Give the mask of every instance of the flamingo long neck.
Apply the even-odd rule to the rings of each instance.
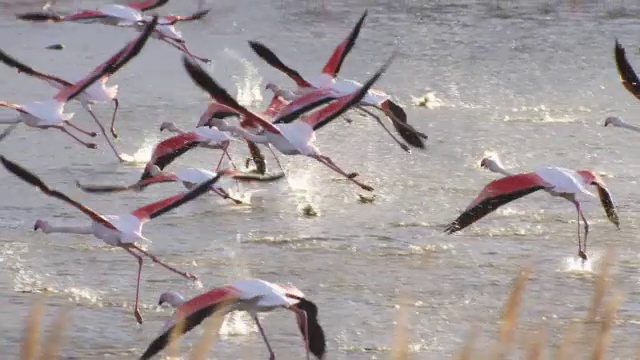
[[[501,174],[505,176],[510,176],[514,175],[514,174],[506,170],[502,165],[497,163],[498,162],[494,162],[491,164],[492,165],[487,167],[490,171]]]
[[[20,123],[21,121],[20,116],[13,116],[15,117],[5,118],[0,118],[0,124],[13,124]]]
[[[625,122],[621,122],[619,125],[615,125],[619,127],[628,129],[633,131],[640,132],[640,127],[638,126],[632,125]]]
[[[53,226],[47,223],[41,226],[42,231],[48,234],[51,233],[61,233],[82,234],[93,234],[92,226]]]
[[[266,144],[270,143],[270,142],[267,136],[263,135],[257,135],[250,132],[241,127],[234,127],[231,131],[236,133],[242,136],[248,140],[255,143]]]
[[[168,127],[167,128],[168,131],[175,133],[181,134],[185,133],[185,131],[179,128],[174,124],[173,124]]]

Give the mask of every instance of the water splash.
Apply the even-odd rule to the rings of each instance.
[[[585,261],[577,257],[573,256],[564,259],[565,261],[564,268],[564,272],[579,274],[593,274],[593,264],[594,260],[593,257]]]
[[[250,62],[233,50],[226,48],[225,53],[231,58],[240,62],[244,69],[244,76],[241,77],[234,74],[232,77],[237,87],[237,94],[236,99],[241,105],[250,106],[263,101],[261,90],[261,85],[262,79],[256,67]]]
[[[252,332],[256,332],[257,330],[255,326],[253,321],[248,314],[244,312],[240,312],[236,311],[231,313],[226,316],[224,321],[219,331],[219,334],[224,337],[233,336],[239,336],[246,335]]]
[[[145,140],[141,147],[132,155],[121,153],[120,156],[126,164],[133,165],[143,165],[147,163],[151,158],[154,147],[158,139],[157,137],[150,137],[145,139]]]

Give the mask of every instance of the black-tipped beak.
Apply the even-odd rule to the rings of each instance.
[[[486,167],[487,165],[487,159],[482,159],[480,163],[480,167]]]

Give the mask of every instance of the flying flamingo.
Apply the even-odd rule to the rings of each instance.
[[[99,72],[103,68],[109,63],[116,61],[117,66],[107,67],[107,72],[99,78],[99,80],[88,87],[78,95],[77,99],[92,117],[97,124],[110,147],[121,162],[125,161],[108,137],[105,129],[92,110],[91,105],[97,103],[103,103],[109,101],[113,101],[114,105],[114,109],[111,122],[111,132],[115,138],[117,135],[114,125],[119,104],[117,96],[118,85],[107,87],[106,83],[113,74],[130,60],[139,54],[157,23],[155,19],[138,38],[128,43],[126,47],[104,63],[93,70],[93,73]],[[56,76],[37,71],[12,57],[0,50],[0,61],[9,66],[15,68],[20,72],[44,81],[58,89],[70,88],[73,84]]]
[[[290,285],[280,285],[257,279],[236,280],[226,286],[210,290],[187,301],[179,294],[172,292],[161,294],[159,304],[168,303],[177,308],[172,318],[165,323],[162,334],[153,341],[139,360],[150,359],[166,347],[178,322],[184,321],[184,326],[178,328],[182,331],[179,335],[189,332],[208,317],[216,313],[226,314],[235,311],[243,311],[249,313],[255,322],[262,336],[270,354],[270,359],[275,359],[275,355],[268,340],[258,317],[258,313],[268,312],[281,308],[290,310],[295,313],[298,327],[303,337],[308,359],[310,351],[317,359],[323,359],[326,352],[326,347],[324,331],[318,322],[318,308],[314,303],[306,299],[304,294],[298,289]]]
[[[184,65],[192,79],[197,85],[208,92],[217,101],[233,108],[244,116],[245,120],[253,122],[264,129],[264,135],[256,135],[238,126],[235,131],[249,140],[258,143],[269,143],[273,145],[282,153],[288,155],[303,155],[313,158],[338,173],[344,176],[355,184],[368,191],[372,192],[373,188],[354,179],[358,175],[354,173],[348,174],[338,167],[329,157],[322,155],[312,143],[315,139],[315,130],[341,115],[351,107],[359,102],[369,89],[379,78],[391,63],[393,56],[357,91],[353,94],[345,96],[321,109],[301,119],[292,122],[275,125],[270,122],[260,115],[250,111],[239,104],[199,66],[187,58],[183,57]],[[281,119],[294,119],[317,106],[317,104],[312,104],[301,107],[282,116]]]
[[[138,308],[140,279],[143,261],[141,254],[149,258],[154,262],[167,269],[188,279],[197,280],[197,277],[187,272],[182,272],[163,262],[150,253],[135,244],[140,241],[150,241],[141,234],[143,225],[148,221],[166,213],[190,201],[207,192],[212,185],[219,179],[221,174],[202,183],[188,192],[175,195],[140,208],[130,213],[119,215],[102,215],[56,190],[49,187],[36,175],[30,172],[19,165],[0,156],[0,160],[7,170],[26,182],[37,188],[47,195],[61,200],[81,211],[91,219],[91,223],[85,226],[54,226],[43,220],[37,220],[34,226],[34,230],[40,229],[45,233],[66,233],[92,235],[109,245],[122,248],[137,259],[138,267],[134,315],[138,323],[142,323],[142,317]]]
[[[295,82],[298,87],[296,91],[284,91],[272,83],[267,83],[266,88],[273,90],[275,94],[283,96],[289,101],[315,88],[329,88],[334,90],[339,97],[353,92],[363,86],[357,82],[336,78],[346,57],[355,44],[361,28],[367,15],[366,10],[345,40],[338,45],[323,68],[322,73],[314,78],[308,79],[303,78],[300,73],[285,64],[265,45],[255,41],[249,41],[249,44],[256,54],[273,67],[283,72]],[[361,102],[356,107],[375,119],[393,139],[397,143],[406,151],[410,151],[408,147],[393,136],[385,126],[378,116],[363,107],[363,106],[378,108],[391,120],[399,134],[409,145],[419,148],[424,148],[423,139],[427,139],[426,135],[418,131],[407,123],[407,116],[403,109],[392,100],[389,95],[379,90],[370,89]]]
[[[226,149],[229,143],[232,138],[227,134],[214,128],[209,129],[205,128],[199,128],[193,131],[183,133],[164,140],[158,143],[155,147],[142,175],[140,181],[152,176],[150,171],[152,164],[162,170],[177,158],[195,147],[202,147],[212,149]]]
[[[605,120],[604,125],[605,127],[609,125],[613,127],[619,127],[628,129],[633,131],[640,132],[640,127],[633,125],[627,123],[617,117],[607,117]]]
[[[65,15],[60,14],[51,10],[52,5],[56,1],[50,1],[46,3],[41,12],[30,12],[16,15],[17,18],[21,20],[39,22],[48,21],[52,22],[79,21],[88,23],[97,21],[108,25],[113,24],[114,18],[109,14],[105,13],[102,9],[109,9],[112,7],[123,7],[123,12],[128,11],[129,14],[133,14],[154,9],[165,5],[170,0],[144,0],[142,1],[132,1],[126,6],[111,4],[104,5],[96,10],[79,10],[73,13]]]
[[[285,175],[282,173],[270,176],[262,176],[248,173],[244,173],[237,170],[226,169],[217,173],[200,168],[188,168],[182,169],[176,172],[162,172],[156,165],[151,165],[149,168],[150,177],[130,185],[121,186],[89,185],[83,185],[76,181],[77,186],[86,192],[93,193],[110,193],[134,190],[141,191],[149,185],[171,182],[181,182],[187,189],[191,189],[195,186],[220,174],[224,178],[229,178],[233,180],[244,182],[270,182],[281,178]],[[229,199],[238,204],[242,204],[242,201],[234,198],[227,192],[225,188],[217,184],[211,186],[210,190],[225,199]]]
[[[83,130],[70,122],[74,113],[63,113],[65,104],[79,95],[106,74],[113,73],[123,66],[141,50],[157,21],[155,17],[145,32],[135,40],[127,44],[123,49],[85,77],[74,84],[64,87],[50,100],[21,105],[4,102],[0,102],[0,106],[11,108],[18,112],[18,116],[12,119],[0,120],[0,124],[15,124],[3,132],[2,137],[6,136],[17,124],[22,122],[28,126],[43,129],[53,128],[62,131],[84,145],[89,148],[96,148],[96,144],[84,142],[70,132],[65,125],[94,138],[96,133]]]
[[[197,128],[191,131],[185,131],[177,127],[175,123],[171,122],[163,122],[160,127],[160,131],[166,130],[170,132],[177,133],[182,135],[191,134],[195,141],[199,142],[201,147],[206,147],[212,149],[222,149],[223,153],[216,168],[217,169],[221,168],[220,167],[225,154],[235,168],[235,166],[228,152],[228,147],[232,138],[225,132],[214,127],[206,128]]]
[[[539,190],[544,190],[552,196],[563,198],[573,203],[577,211],[578,235],[578,255],[583,261],[587,260],[586,252],[589,224],[582,211],[580,200],[576,196],[580,194],[595,196],[584,187],[592,185],[597,188],[601,203],[609,220],[619,229],[619,219],[611,195],[600,177],[588,170],[575,171],[568,169],[556,167],[539,167],[534,172],[517,174],[512,174],[505,170],[497,156],[482,159],[481,166],[506,176],[493,181],[484,187],[480,193],[459,217],[447,226],[445,232],[451,234],[465,228],[505,204]],[[581,242],[580,233],[580,219],[584,222],[584,242]]]

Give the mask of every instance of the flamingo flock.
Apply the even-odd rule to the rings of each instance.
[[[102,215],[46,184],[38,175],[0,154],[0,162],[13,175],[48,196],[61,200],[86,215],[90,222],[74,226],[55,224],[45,220],[36,220],[32,230],[50,234],[57,233],[91,235],[110,246],[121,248],[135,258],[138,264],[133,314],[138,323],[144,323],[139,307],[142,266],[145,258],[188,280],[197,280],[196,275],[178,270],[144,249],[141,244],[148,241],[141,232],[145,223],[210,192],[228,201],[230,206],[243,205],[243,200],[235,197],[230,187],[245,183],[270,183],[286,177],[286,170],[276,153],[286,156],[301,155],[314,160],[363,190],[371,192],[374,188],[362,181],[358,172],[345,170],[315,145],[316,133],[329,123],[354,111],[362,113],[376,121],[402,150],[424,149],[428,136],[411,125],[405,111],[392,96],[373,87],[393,62],[395,52],[364,82],[337,77],[354,46],[368,16],[366,9],[342,42],[337,45],[318,74],[306,78],[284,62],[265,44],[250,40],[248,45],[258,57],[293,81],[296,88],[290,89],[269,80],[264,88],[274,94],[264,111],[244,107],[203,68],[211,60],[192,54],[183,35],[174,27],[179,23],[204,19],[211,11],[202,8],[203,0],[191,15],[148,15],[150,10],[159,11],[170,0],[140,0],[123,5],[107,4],[95,9],[79,9],[70,13],[56,12],[52,1],[39,11],[17,14],[18,19],[29,22],[67,23],[98,24],[134,29],[139,33],[112,56],[76,82],[64,79],[51,70],[37,70],[0,49],[0,62],[30,77],[46,82],[58,91],[52,99],[16,103],[0,100],[0,106],[15,111],[15,117],[0,122],[8,125],[0,135],[0,142],[8,137],[20,123],[42,130],[53,129],[61,131],[86,148],[96,149],[98,145],[80,137],[97,137],[97,132],[81,128],[72,121],[74,114],[63,112],[66,103],[76,99],[92,119],[119,162],[126,162],[112,140],[119,138],[115,125],[120,104],[117,85],[106,86],[111,77],[134,58],[141,55],[150,38],[169,44],[180,52],[185,75],[211,98],[193,128],[182,129],[172,122],[163,122],[156,128],[170,136],[157,143],[139,178],[125,185],[76,184],[82,191],[94,194],[137,193],[152,185],[167,183],[181,183],[185,190],[132,211],[116,215]],[[185,334],[214,314],[244,311],[252,317],[265,343],[271,360],[275,355],[257,314],[281,308],[293,311],[301,334],[308,359],[312,355],[321,360],[326,356],[325,333],[318,320],[318,307],[300,290],[289,284],[279,284],[259,279],[240,279],[224,286],[217,286],[190,299],[172,291],[161,294],[157,305],[170,304],[176,311],[139,358],[150,359],[167,347],[173,333]],[[540,190],[571,202],[576,210],[578,255],[583,261],[587,260],[587,242],[589,227],[581,196],[593,197],[590,187],[595,188],[607,218],[619,229],[620,222],[612,196],[603,180],[594,171],[545,166],[529,171],[513,173],[506,169],[497,155],[482,159],[480,166],[504,176],[487,184],[459,216],[445,227],[445,233],[452,234],[465,229],[502,206]],[[616,41],[614,53],[619,74],[626,89],[640,100],[640,81],[628,61],[623,47]],[[212,160],[210,169],[194,167],[166,170],[183,155],[196,147],[207,153],[221,152]],[[113,103],[109,132],[94,112],[92,105]],[[246,163],[234,162],[228,148],[242,143],[250,150]],[[603,125],[640,131],[640,127],[628,124],[616,117],[608,117]],[[279,169],[271,172],[262,153],[266,146]],[[400,138],[386,127],[389,121]],[[221,179],[225,179],[232,185],[222,186]]]

